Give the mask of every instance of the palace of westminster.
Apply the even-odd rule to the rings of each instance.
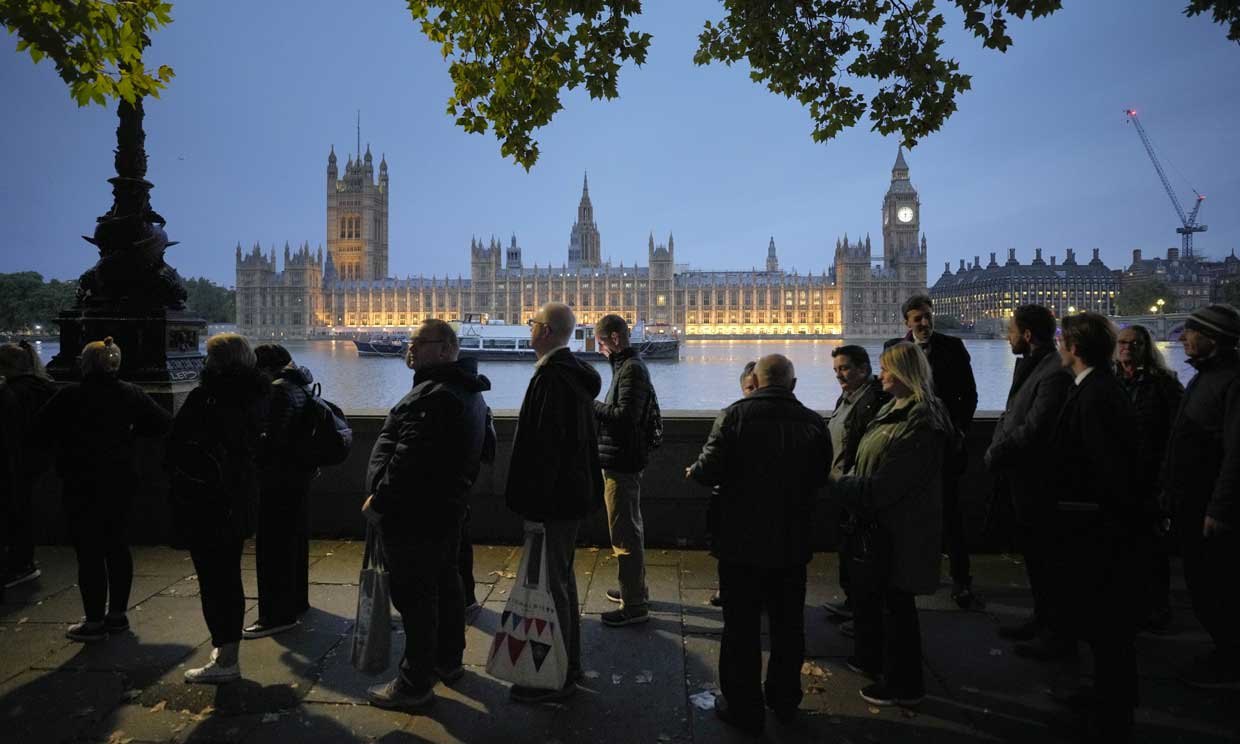
[[[890,337],[905,332],[899,309],[904,298],[927,289],[927,247],[920,229],[920,202],[902,152],[897,156],[882,207],[882,254],[874,257],[869,238],[836,240],[833,266],[820,275],[781,271],[773,238],[769,243],[764,270],[732,271],[698,270],[676,263],[676,248],[671,234],[664,245],[649,239],[645,265],[614,265],[601,259],[601,239],[585,181],[569,242],[567,261],[559,266],[526,266],[515,236],[509,244],[471,240],[469,278],[388,277],[389,172],[385,158],[379,162],[377,182],[369,146],[364,153],[349,157],[341,179],[333,147],[326,166],[327,251],[284,247],[283,270],[278,270],[275,249],[265,255],[257,245],[248,254],[236,247],[237,318],[239,331],[252,337],[315,337],[343,330],[406,332],[427,318],[456,319],[478,312],[495,321],[522,324],[549,300],[573,305],[580,323],[592,323],[608,313],[692,335],[826,335],[856,337]]]

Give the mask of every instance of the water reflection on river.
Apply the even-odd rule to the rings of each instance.
[[[682,345],[680,362],[653,362],[649,366],[663,409],[718,410],[738,397],[738,373],[746,362],[768,353],[783,353],[795,362],[798,379],[796,393],[803,402],[818,410],[831,410],[840,391],[832,371],[830,351],[846,342],[836,340],[787,340],[755,341],[689,341]],[[353,344],[347,341],[292,341],[285,343],[297,362],[310,368],[322,385],[324,395],[347,410],[388,409],[410,389],[411,373],[400,359],[391,358],[359,358]],[[1015,360],[1005,340],[969,339],[967,343],[979,389],[979,410],[1003,410]],[[531,362],[482,362],[479,370],[490,378],[493,388],[485,397],[494,409],[518,409],[532,371]],[[1160,347],[1184,383],[1193,376],[1179,344],[1160,343]],[[868,350],[876,362],[882,344],[878,340],[857,341]],[[40,344],[41,354],[45,361],[56,352],[58,344]],[[595,363],[607,386],[611,372],[605,363]]]

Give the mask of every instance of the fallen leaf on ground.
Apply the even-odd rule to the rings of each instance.
[[[649,670],[642,670],[639,674],[635,675],[635,682],[638,684],[646,684],[653,681],[653,671]]]
[[[261,722],[265,724],[270,723],[278,721],[280,717],[280,713],[267,713],[262,716]]]
[[[623,675],[617,674],[612,674],[612,681],[613,685],[619,685],[623,680]]]
[[[803,663],[801,670],[801,674],[806,676],[825,677],[829,674],[822,667],[815,663],[807,661]]]
[[[587,679],[595,679],[599,678],[600,674],[598,671],[592,670],[587,670],[583,673],[583,677]]]
[[[508,572],[500,570],[495,571],[491,571],[488,575],[496,576],[500,578],[507,579],[515,579],[517,575],[513,572]]]
[[[879,707],[873,706],[868,706],[868,712],[872,714],[879,714],[881,711]]]
[[[167,704],[167,700],[162,700],[150,708],[149,712],[154,713],[160,712],[165,710]]]
[[[134,740],[134,737],[126,736],[123,731],[117,730],[112,733],[107,740],[107,744],[128,744]]]

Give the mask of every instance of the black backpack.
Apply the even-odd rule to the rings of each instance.
[[[316,383],[312,386],[303,387],[306,397],[298,428],[298,435],[294,442],[294,450],[305,466],[312,468],[341,464],[348,457],[353,440],[353,433],[341,409],[331,402],[321,397],[321,386]]]
[[[654,387],[651,385],[646,414],[644,418],[644,432],[647,445],[650,450],[658,449],[663,442],[664,432],[664,426],[660,408]]]

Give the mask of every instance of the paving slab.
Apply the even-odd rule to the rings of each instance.
[[[6,680],[26,671],[58,651],[76,643],[64,637],[65,629],[62,625],[31,623],[1,623],[0,629],[0,681]]]
[[[53,623],[63,626],[81,621],[84,613],[80,592],[75,584],[65,590],[29,605],[22,605],[23,611],[7,616],[5,619],[19,620],[23,618],[28,622],[37,623]],[[128,606],[130,611],[178,581],[174,576],[134,576]]]
[[[356,584],[361,568],[364,549],[364,541],[342,541],[317,561],[310,568],[310,583],[349,584]]]
[[[649,609],[650,613],[669,614],[679,614],[681,610],[680,581],[679,572],[675,566],[663,565],[647,565],[646,570],[647,587],[649,594]],[[616,609],[620,606],[606,598],[606,590],[619,587],[616,562],[608,556],[598,562],[596,573],[585,596],[583,612],[589,614],[598,614]]]
[[[54,670],[28,670],[0,684],[0,719],[5,741],[20,742],[59,742],[76,738],[88,729],[103,722],[123,697],[124,685],[121,675],[109,672]]]
[[[165,576],[177,578],[181,578],[195,573],[189,552],[164,546],[132,546],[131,551],[134,562],[134,576]]]

